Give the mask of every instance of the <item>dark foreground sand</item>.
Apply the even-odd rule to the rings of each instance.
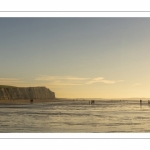
[[[3,104],[9,104],[7,105],[12,104],[10,105],[15,104],[30,104],[30,102],[31,104],[30,99],[19,99],[17,100],[0,100],[0,105]],[[33,99],[33,103],[37,103],[50,102],[60,102],[64,100],[59,99]]]

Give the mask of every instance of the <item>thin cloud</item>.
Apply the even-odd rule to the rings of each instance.
[[[84,78],[72,77],[68,77],[65,79],[70,80],[88,80],[90,78]]]
[[[107,80],[102,77],[92,78],[94,79],[90,78],[83,78],[71,76],[46,76],[42,75],[34,79],[37,81],[47,81],[50,85],[55,86],[68,86],[83,85],[89,84],[98,83],[113,84],[119,82],[123,82],[123,80],[116,80],[118,81],[111,80]]]
[[[113,84],[119,82],[123,82],[125,80],[120,80],[116,81],[112,80],[107,80],[102,77],[97,77],[99,78],[95,78],[90,81],[89,80],[86,84],[100,83],[111,84]]]
[[[84,81],[84,80],[88,80],[90,78],[83,78],[71,76],[40,76],[34,79],[37,81],[44,81],[48,82],[45,84],[48,84],[52,86],[76,86],[85,84]]]
[[[90,78],[83,78],[68,76],[41,76],[34,79],[37,80],[45,81],[58,80],[75,80],[78,81],[87,80]]]
[[[105,79],[102,77],[97,77],[99,78],[94,78],[93,81],[99,81]]]
[[[25,82],[20,79],[16,78],[0,78],[0,85],[17,85],[15,86],[23,84]]]
[[[83,84],[79,84],[67,83],[63,83],[59,82],[61,83],[55,83],[51,84],[51,83],[48,85],[55,86],[72,86],[81,85]]]
[[[64,82],[60,80],[56,80],[54,81],[50,81],[47,83],[45,83],[51,86],[55,86],[53,87],[58,86],[76,86],[83,85],[81,83],[71,82]]]

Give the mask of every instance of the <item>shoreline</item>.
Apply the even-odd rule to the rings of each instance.
[[[64,99],[60,98],[56,98],[54,99],[33,99],[33,102],[30,102],[31,99],[14,99],[16,100],[8,99],[4,99],[0,100],[0,105],[13,105],[30,104],[43,103],[54,102],[52,103],[57,102],[63,102],[65,103],[73,101],[75,102],[79,101],[77,102],[83,102],[87,101],[85,102],[90,103],[88,102],[92,100],[86,99],[82,100],[76,99],[69,99],[65,98],[67,99],[63,98]],[[128,101],[131,105],[131,103],[135,103],[139,104],[140,103],[139,100],[94,100],[96,104],[97,102],[102,103],[102,102],[109,103],[113,103],[118,102],[124,104],[122,103],[127,104],[128,104]],[[147,104],[147,100],[143,100],[143,103],[141,104]]]
[[[31,99],[24,99],[10,100],[4,99],[6,100],[2,99],[4,100],[0,100],[0,105],[7,104],[7,105],[18,104],[26,104],[38,103],[42,103],[45,102],[43,103],[50,102],[61,102],[65,100],[55,99],[33,99],[33,102],[31,103],[30,100]]]

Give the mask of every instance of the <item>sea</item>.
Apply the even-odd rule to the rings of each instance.
[[[115,133],[125,133],[123,132],[132,133],[144,133],[150,132],[150,106],[147,101],[143,101],[142,105],[138,100],[95,100],[95,104],[89,104],[89,100],[66,100],[58,102],[46,102],[42,103],[7,105],[9,104],[5,104],[0,105],[0,133]]]

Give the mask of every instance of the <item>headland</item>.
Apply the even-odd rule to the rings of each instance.
[[[45,87],[19,87],[3,85],[0,85],[0,104],[3,103],[11,104],[20,103],[27,103],[31,102],[32,99],[35,102],[43,102],[54,101],[56,100],[55,95],[56,94],[49,89]]]

